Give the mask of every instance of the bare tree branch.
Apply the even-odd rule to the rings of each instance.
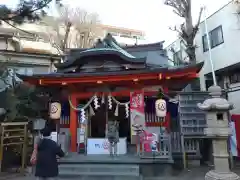
[[[68,6],[58,7],[59,14],[59,18],[57,19],[50,19],[49,21],[47,17],[46,19],[42,21],[45,22],[49,27],[49,35],[53,44],[55,44],[55,46],[59,47],[62,52],[63,52],[67,49],[73,47],[74,43],[75,47],[84,48],[90,47],[96,38],[99,34],[99,27],[98,29],[97,25],[99,22],[99,18],[97,14],[93,13],[89,13],[83,9],[77,8],[71,8]]]
[[[89,13],[86,11],[82,9],[76,9],[75,17],[73,21],[75,28],[77,32],[77,37],[78,41],[77,44],[78,47],[87,48],[91,46],[94,40],[98,37],[101,30],[98,28],[99,18],[98,14],[94,13]]]
[[[175,26],[173,27],[169,27],[169,29],[178,33],[178,35],[181,35],[182,33],[181,28],[180,30]]]
[[[201,7],[199,13],[197,24],[196,23],[195,27],[199,27],[200,21],[201,23],[201,18],[203,10],[203,7]]]
[[[194,45],[194,41],[196,34],[197,34],[200,22],[203,9],[201,7],[199,14],[198,20],[196,25],[193,25],[192,15],[191,10],[192,1],[190,0],[165,0],[165,4],[173,8],[173,12],[179,16],[180,17],[184,18],[185,22],[182,24],[181,24],[179,29],[175,27],[174,30],[172,27],[171,30],[176,31],[183,41],[186,48],[185,50],[191,62],[195,63],[196,61],[196,57],[195,52],[196,46]]]

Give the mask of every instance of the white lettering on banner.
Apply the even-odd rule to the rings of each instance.
[[[108,140],[105,140],[102,144],[103,149],[109,149],[109,144],[110,144]]]
[[[87,143],[87,154],[109,154],[109,144],[108,139],[98,139],[88,138]],[[117,154],[126,154],[127,145],[126,142],[126,138],[120,138],[119,141],[119,143],[117,143]]]
[[[95,148],[101,148],[99,149],[103,148],[101,149],[107,149],[108,151],[109,147],[109,143],[108,140],[104,140],[102,144],[96,143],[95,146],[94,144]]]
[[[142,94],[138,94],[132,98],[132,102],[131,106],[137,108],[142,106],[143,102],[143,98]]]

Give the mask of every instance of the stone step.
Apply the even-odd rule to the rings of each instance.
[[[123,164],[60,164],[59,167],[59,175],[62,176],[121,176],[138,177],[140,174],[139,169],[139,165]]]
[[[123,180],[123,176],[74,176],[76,177],[72,176],[70,177],[60,177],[57,179],[62,180]],[[143,178],[141,177],[128,176],[124,176],[124,180],[143,180]]]

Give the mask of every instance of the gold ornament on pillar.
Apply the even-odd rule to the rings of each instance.
[[[155,103],[156,116],[161,117],[166,117],[167,111],[167,106],[166,102],[163,98],[163,93],[161,89],[159,89],[158,98]]]
[[[50,103],[50,118],[53,119],[60,119],[61,115],[61,104],[58,102],[54,102]]]

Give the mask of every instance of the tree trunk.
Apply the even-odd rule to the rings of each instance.
[[[186,52],[189,57],[189,61],[192,63],[196,63],[196,57],[195,50],[195,46],[193,45],[191,46],[190,46],[186,48]]]
[[[188,36],[192,36],[191,35],[193,31],[193,27],[194,29],[192,20],[191,5],[191,0],[188,0],[188,7],[186,7],[185,18],[185,24],[186,32]]]
[[[63,42],[62,41],[62,45],[61,48],[63,52],[64,52],[67,46],[68,39],[70,31],[72,24],[71,22],[68,22],[66,26],[66,30]]]

